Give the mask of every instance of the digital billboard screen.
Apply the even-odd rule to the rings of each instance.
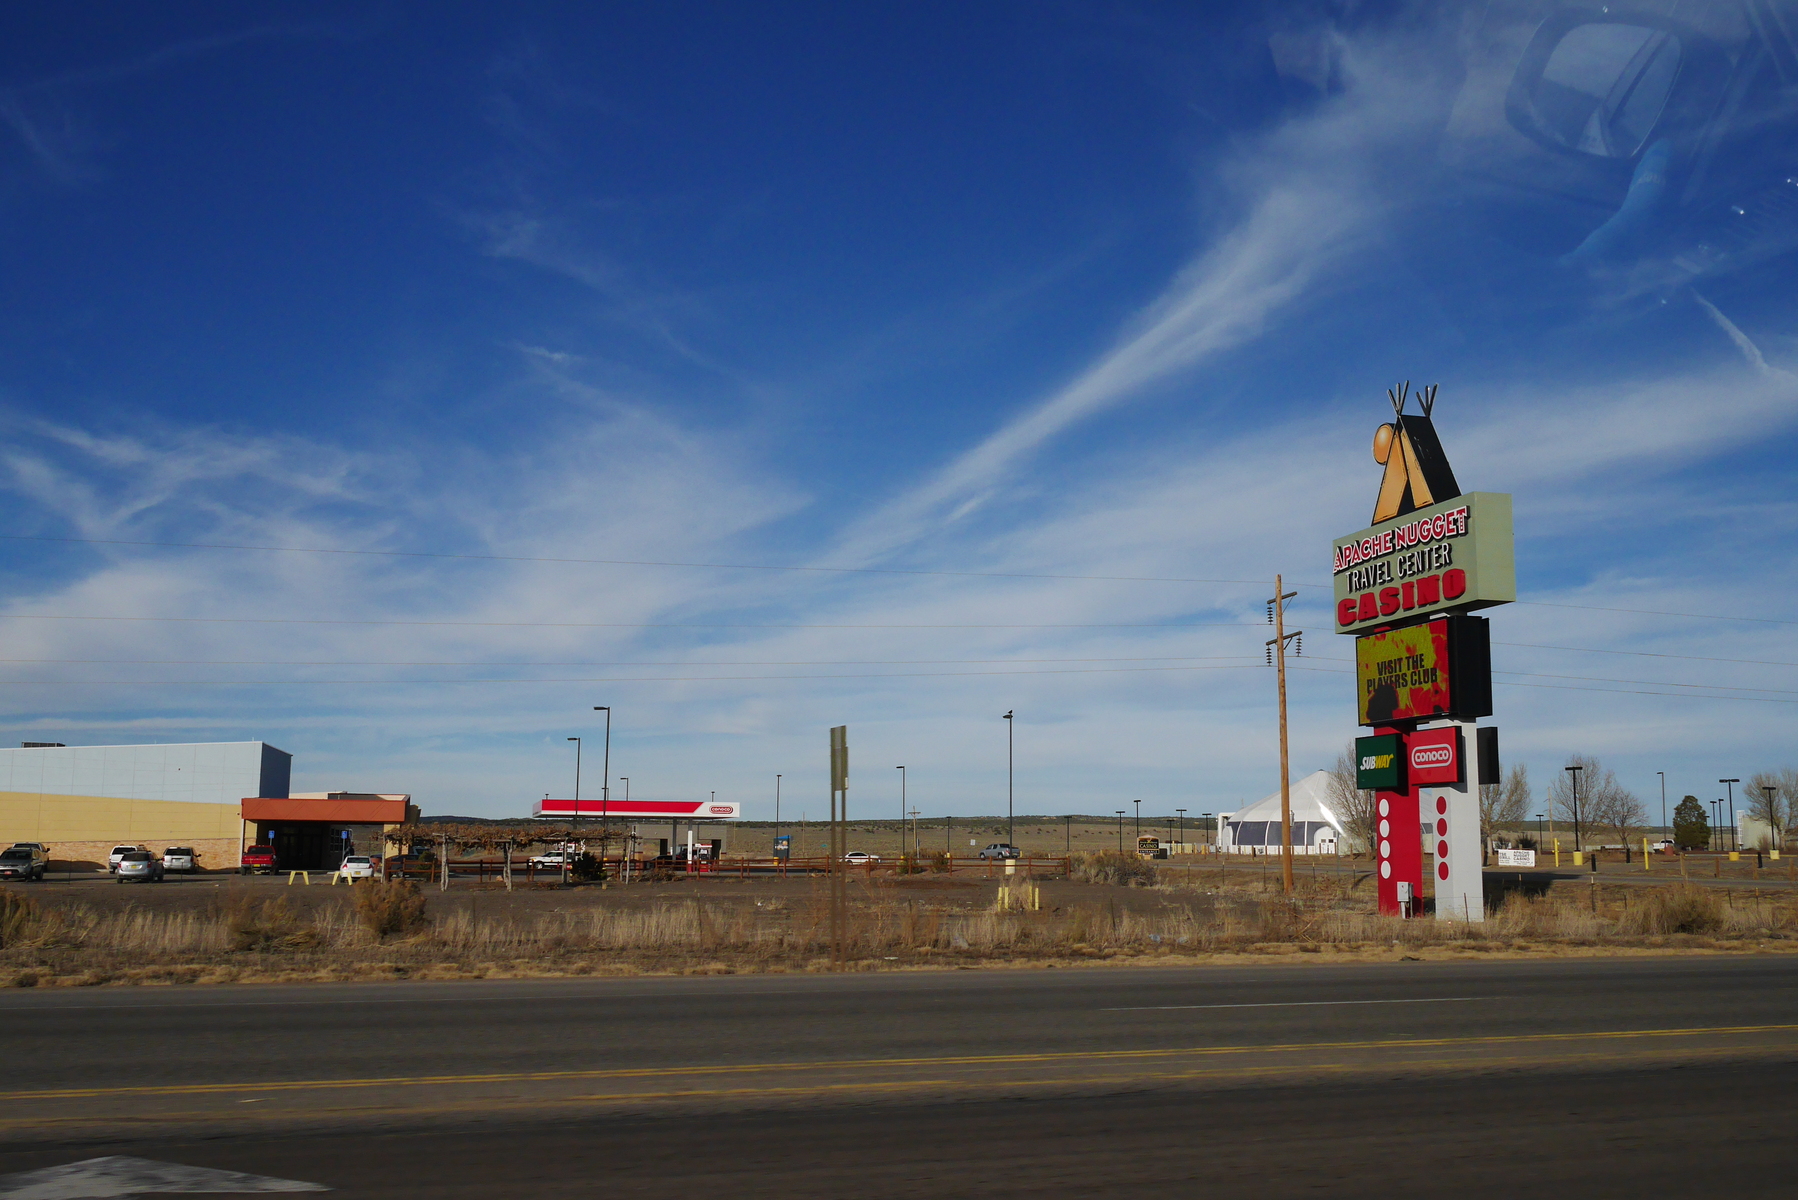
[[[1362,636],[1356,639],[1356,661],[1358,722],[1363,725],[1398,724],[1445,717],[1469,718],[1491,714],[1489,650],[1485,620],[1459,615]]]

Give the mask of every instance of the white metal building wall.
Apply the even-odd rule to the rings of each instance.
[[[0,792],[234,804],[244,798],[265,795],[265,763],[273,757],[276,767],[285,767],[292,756],[259,742],[144,745],[44,747],[0,749]],[[271,770],[268,775],[278,777],[279,794],[286,795],[286,770]]]

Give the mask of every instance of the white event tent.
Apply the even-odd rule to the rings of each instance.
[[[1289,796],[1294,854],[1331,854],[1353,850],[1343,815],[1333,809],[1330,772],[1319,770],[1292,783]],[[1224,852],[1278,854],[1281,840],[1281,798],[1278,790],[1233,813],[1220,814],[1218,849]]]

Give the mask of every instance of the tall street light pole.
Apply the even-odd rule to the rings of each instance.
[[[1072,815],[1066,815],[1064,818],[1064,855],[1071,856],[1071,827]]]
[[[904,855],[904,843],[905,823],[907,810],[906,795],[906,766],[899,765],[894,768],[901,772],[900,846],[900,851],[902,858]],[[914,833],[914,844],[916,839]]]
[[[632,842],[635,826],[631,826],[632,832],[626,835],[621,835],[620,853],[621,857],[621,876],[624,883],[628,884],[630,876],[630,853],[633,847]],[[629,777],[620,776],[625,788],[625,801],[628,812],[629,804]]]
[[[1124,852],[1123,843],[1123,819],[1125,810],[1115,810],[1118,818],[1117,830],[1118,838],[1118,853],[1122,856]]]
[[[1782,831],[1774,826],[1772,819],[1777,815],[1775,807],[1775,794],[1779,788],[1773,785],[1762,785],[1761,789],[1766,799],[1766,812],[1769,819],[1769,834],[1775,850],[1780,849],[1779,843],[1783,841]]]
[[[776,780],[775,820],[772,846],[777,849],[780,833],[780,818],[781,784],[782,775],[777,773]]]
[[[1134,835],[1140,840],[1140,807],[1141,803],[1140,799],[1133,800],[1134,808]]]
[[[581,781],[581,755],[582,749],[580,737],[570,737],[566,740],[576,743],[577,751],[577,760],[574,796],[574,808],[571,823],[571,827],[578,825]]]
[[[1578,790],[1579,774],[1583,769],[1583,765],[1571,765],[1563,769],[1570,773],[1572,784],[1572,797],[1575,850],[1582,850],[1582,828]]]
[[[570,737],[566,739],[575,742],[577,750],[577,762],[574,795],[574,808],[570,826],[570,841],[573,840],[578,830],[578,822],[580,811],[581,737]],[[571,847],[565,844],[562,852],[564,881],[571,877]]]
[[[1178,833],[1176,839],[1176,845],[1184,845],[1183,831],[1184,825],[1184,813],[1188,810],[1180,808],[1176,810],[1178,817]]]
[[[1660,781],[1661,803],[1662,822],[1663,828],[1667,826],[1665,775],[1665,771],[1657,771]]]
[[[1740,782],[1739,778],[1719,779],[1726,785],[1728,800],[1728,813],[1730,820],[1730,848],[1739,850],[1738,828],[1733,808],[1733,783]]]
[[[606,718],[602,778],[602,827],[609,831],[609,737],[612,712],[609,706],[594,706],[594,711],[602,711],[606,713]]]
[[[1013,741],[1014,716],[1013,711],[1009,710],[1002,718],[1007,724],[1008,758],[1008,811],[1007,844],[1015,847],[1014,817],[1013,812],[1013,768],[1014,764]]]
[[[1212,815],[1210,812],[1202,812],[1201,816],[1201,820],[1204,825],[1209,826]],[[1210,830],[1211,835],[1210,842],[1214,849],[1216,844],[1215,828],[1213,826]]]

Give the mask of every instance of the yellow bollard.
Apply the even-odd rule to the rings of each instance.
[[[1728,855],[1729,862],[1736,862],[1740,861],[1740,853],[1737,851],[1730,851]]]
[[[1572,854],[1572,866],[1577,867],[1583,865],[1584,859],[1584,852],[1576,849]]]
[[[288,886],[292,886],[296,877],[301,879],[304,884],[310,886],[310,876],[309,872],[303,871],[290,871],[289,875]]]
[[[1555,838],[1553,844],[1553,850],[1555,861],[1555,865],[1558,869],[1561,864],[1561,849],[1559,839]]]
[[[1649,842],[1645,836],[1643,839],[1643,866],[1645,872],[1650,871],[1651,865]]]
[[[1776,848],[1770,850],[1770,857],[1772,861],[1778,861],[1780,857],[1780,851]]]

